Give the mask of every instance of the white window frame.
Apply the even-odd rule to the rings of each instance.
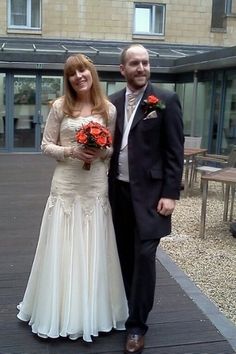
[[[135,3],[134,13],[133,28],[133,33],[134,35],[138,34],[147,35],[157,35],[164,36],[165,32],[165,24],[166,8],[165,4],[142,3]],[[145,32],[141,31],[137,31],[135,28],[135,23],[136,9],[143,9],[141,8],[150,10],[150,30]],[[156,25],[155,21],[155,17],[156,11],[158,7],[161,7],[163,9],[162,28],[160,32],[155,32],[155,25]]]
[[[34,27],[31,25],[32,13],[32,0],[25,0],[27,1],[26,18],[26,25],[17,25],[11,24],[11,1],[13,0],[8,0],[8,28],[15,29],[25,29],[36,30],[40,30],[41,28],[41,16],[42,0],[39,1],[39,27]]]

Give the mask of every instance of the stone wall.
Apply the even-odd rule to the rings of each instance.
[[[236,30],[236,17],[233,16],[227,17],[227,29],[223,32],[211,32],[211,14],[212,0],[157,0],[159,1],[136,0],[135,3],[161,3],[166,4],[166,23],[164,36],[156,36],[133,35],[134,0],[42,0],[42,31],[16,30],[7,30],[7,1],[0,1],[0,36],[20,36],[24,35],[42,38],[53,38],[93,40],[136,41],[162,43],[190,44],[203,45],[219,45],[226,46],[235,45],[234,34]]]

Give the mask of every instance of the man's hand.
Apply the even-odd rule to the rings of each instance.
[[[172,199],[165,198],[161,198],[157,206],[157,212],[162,215],[165,216],[171,215],[174,210],[176,203],[176,201]]]

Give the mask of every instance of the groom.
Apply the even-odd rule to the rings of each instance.
[[[114,140],[114,151],[111,161],[109,173],[109,192],[120,260],[129,308],[129,316],[126,322],[127,336],[125,347],[125,353],[141,353],[144,347],[144,336],[148,328],[146,323],[149,313],[153,306],[156,274],[155,269],[155,259],[156,251],[160,238],[171,233],[171,215],[175,207],[175,201],[179,199],[183,165],[183,159],[184,139],[181,107],[177,95],[173,92],[161,90],[149,82],[150,74],[150,67],[148,51],[141,45],[134,44],[122,50],[120,70],[127,82],[127,87],[111,96],[110,100],[117,108],[117,119]]]

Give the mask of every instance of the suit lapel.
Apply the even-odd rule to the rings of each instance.
[[[119,100],[119,105],[115,108],[117,108],[117,123],[118,129],[119,129],[121,133],[123,133],[124,121],[125,103],[125,89],[121,92],[121,96]]]
[[[132,123],[131,127],[130,131],[131,130],[135,127],[138,122],[144,118],[144,111],[142,106],[143,100],[144,100],[150,95],[153,93],[152,87],[150,83],[148,83],[148,85],[142,97],[138,106]]]

